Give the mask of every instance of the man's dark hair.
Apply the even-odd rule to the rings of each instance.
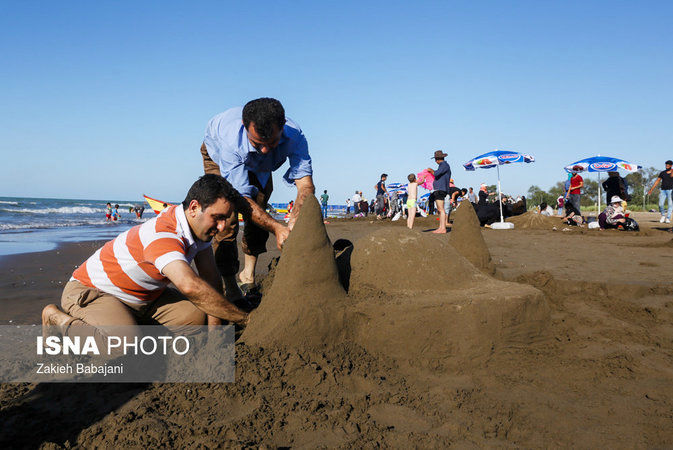
[[[460,190],[463,196],[467,194],[468,190],[465,188],[463,188]]]
[[[285,124],[285,112],[283,106],[278,100],[271,98],[261,98],[251,101],[246,104],[243,109],[242,116],[243,123],[246,129],[249,129],[250,123],[254,122],[255,126],[255,130],[262,140],[266,141],[274,138],[274,133],[275,129],[282,130]]]
[[[385,177],[387,178],[388,176],[388,174],[384,173],[382,174],[381,175],[381,179]]]
[[[327,192],[327,190],[324,190],[325,195]]]
[[[184,210],[187,210],[192,200],[197,200],[203,211],[214,203],[220,198],[224,198],[233,204],[237,207],[244,203],[241,196],[226,179],[219,175],[213,174],[207,174],[200,177],[190,188],[182,204]]]
[[[543,203],[540,203],[539,207],[541,211],[546,209],[548,206],[549,205],[545,202],[541,202]]]
[[[673,161],[672,160],[668,160],[664,163],[667,165],[673,165]]]

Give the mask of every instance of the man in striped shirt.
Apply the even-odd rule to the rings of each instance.
[[[45,307],[42,314],[43,326],[56,326],[63,335],[92,335],[100,339],[105,333],[96,327],[120,325],[129,326],[152,324],[167,325],[177,332],[192,325],[219,324],[224,320],[245,326],[249,315],[228,301],[222,294],[222,283],[213,255],[211,240],[221,230],[234,211],[234,205],[242,201],[241,197],[225,179],[218,175],[204,175],[193,184],[182,204],[167,208],[158,216],[121,234],[97,251],[76,269],[63,291],[60,310],[54,303]],[[194,261],[198,274],[189,265]],[[178,290],[167,287],[171,282]]]

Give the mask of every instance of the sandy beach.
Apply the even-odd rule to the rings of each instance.
[[[349,294],[340,291],[330,267],[296,273],[287,261],[304,256],[307,267],[324,257],[324,244],[317,232],[294,230],[292,235],[317,236],[315,242],[294,238],[265,289],[265,298],[237,346],[235,384],[0,384],[0,443],[5,447],[182,447],[281,446],[376,447],[514,446],[531,447],[673,447],[673,236],[654,213],[635,213],[642,230],[636,233],[565,228],[557,218],[542,222],[518,216],[514,231],[477,230],[491,258],[481,266],[450,242],[456,231],[439,236],[426,232],[436,226],[435,218],[419,219],[412,233],[401,223],[371,219],[335,220],[325,226],[331,243],[343,238],[353,243]],[[68,243],[52,251],[9,256],[0,259],[0,324],[39,324],[42,306],[59,300],[62,288],[76,266],[100,246],[101,242]],[[265,277],[270,260],[280,255],[271,238],[258,266]],[[302,281],[313,276],[325,281],[302,293]]]

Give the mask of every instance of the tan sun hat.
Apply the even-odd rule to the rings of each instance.
[[[613,203],[620,203],[624,201],[620,198],[621,197],[615,195],[614,197],[613,195],[610,202]]]

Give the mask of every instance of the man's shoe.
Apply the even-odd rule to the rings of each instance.
[[[665,223],[670,224],[671,222],[671,221],[668,217],[665,221]]]
[[[660,223],[664,223],[666,219],[664,215],[662,215],[660,219]]]

